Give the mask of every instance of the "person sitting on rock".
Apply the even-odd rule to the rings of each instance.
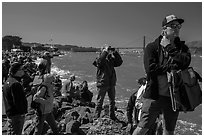
[[[73,82],[75,79],[75,75],[71,75],[69,79],[70,80],[65,81],[62,87],[62,96],[66,98],[68,101],[69,102],[71,103],[72,102],[74,97],[75,97],[75,87],[73,83]]]
[[[85,134],[80,128],[81,124],[78,120],[79,116],[80,116],[78,112],[77,111],[73,111],[75,112],[72,112],[71,117],[72,115],[72,120],[68,123],[66,125],[66,134],[77,135],[85,135]]]
[[[87,81],[83,81],[80,88],[80,100],[83,102],[91,102],[92,101],[93,93],[88,89],[88,85]]]
[[[60,78],[60,75],[56,75],[58,76],[55,76],[55,79],[53,83],[55,87],[54,89],[55,89],[54,93],[54,97],[56,97],[61,96],[61,92],[60,91],[62,87],[62,82]]]

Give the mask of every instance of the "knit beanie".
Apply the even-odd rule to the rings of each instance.
[[[11,64],[11,66],[9,70],[9,74],[13,76],[14,75],[15,75],[18,70],[19,70],[22,65],[23,64],[21,64],[17,62],[13,62],[15,63]]]

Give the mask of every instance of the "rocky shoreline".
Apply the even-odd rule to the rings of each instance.
[[[55,103],[54,112],[55,118],[59,128],[61,132],[61,134],[73,134],[69,132],[68,131],[68,127],[72,121],[71,116],[72,113],[76,111],[80,115],[78,121],[80,122],[80,126],[77,128],[84,132],[84,134],[89,135],[126,135],[130,134],[126,132],[127,122],[126,111],[125,106],[126,108],[126,104],[124,102],[120,103],[117,103],[117,107],[120,108],[116,110],[116,115],[120,122],[112,121],[114,120],[109,119],[108,113],[108,109],[104,108],[102,112],[101,118],[100,118],[96,120],[94,118],[94,108],[87,106],[80,106],[76,101],[75,104],[70,104],[65,102],[61,102],[59,98],[55,98],[54,105]],[[202,135],[202,125],[201,127],[195,124],[191,124],[187,123],[184,121],[178,120],[177,123],[175,131],[176,136],[177,135]],[[29,113],[26,116],[26,120],[24,125],[23,134],[26,135],[33,135],[36,120],[36,116],[34,112],[34,111],[29,109]],[[2,135],[6,134],[7,127],[5,115],[2,115]],[[49,126],[45,122],[43,134],[47,135],[52,133]]]
[[[87,106],[83,105],[83,106],[75,102],[71,104],[65,102],[61,102],[59,98],[55,98],[54,103],[54,110],[53,112],[57,123],[60,130],[60,134],[62,135],[66,135],[75,134],[71,132],[74,128],[77,132],[79,131],[78,135],[129,135],[129,132],[126,132],[127,123],[126,110],[124,109],[116,109],[115,113],[119,121],[114,121],[110,119],[109,120],[108,111],[109,111],[107,106],[106,105],[102,111],[101,116],[99,119],[94,119],[94,108],[92,107]],[[176,135],[193,135],[197,134],[201,135],[203,130],[199,130],[196,126],[197,125],[188,124],[179,120],[178,120],[175,132]],[[34,129],[37,116],[36,115],[32,109],[30,109],[28,115],[27,113],[26,118],[22,134],[25,135],[31,135],[34,133]],[[50,128],[46,122],[45,122],[43,130],[43,134],[46,135],[52,135],[52,132]],[[72,117],[73,112],[77,112],[79,114],[79,118],[77,120],[79,124],[77,127],[74,123]],[[2,135],[6,134],[7,126],[5,117],[3,117],[2,122]]]

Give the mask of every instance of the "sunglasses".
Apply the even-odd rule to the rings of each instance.
[[[169,24],[165,26],[168,27],[169,27],[173,29],[181,29],[182,25],[180,24]]]

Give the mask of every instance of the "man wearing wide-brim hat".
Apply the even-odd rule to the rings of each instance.
[[[25,115],[27,112],[27,100],[25,94],[24,89],[21,83],[21,79],[24,75],[25,74],[23,69],[22,68],[22,64],[17,62],[16,62],[12,64],[9,70],[9,77],[6,81],[3,87],[3,97],[5,108],[6,115],[8,119],[8,130],[7,134],[14,135],[21,135],[25,119]]]

